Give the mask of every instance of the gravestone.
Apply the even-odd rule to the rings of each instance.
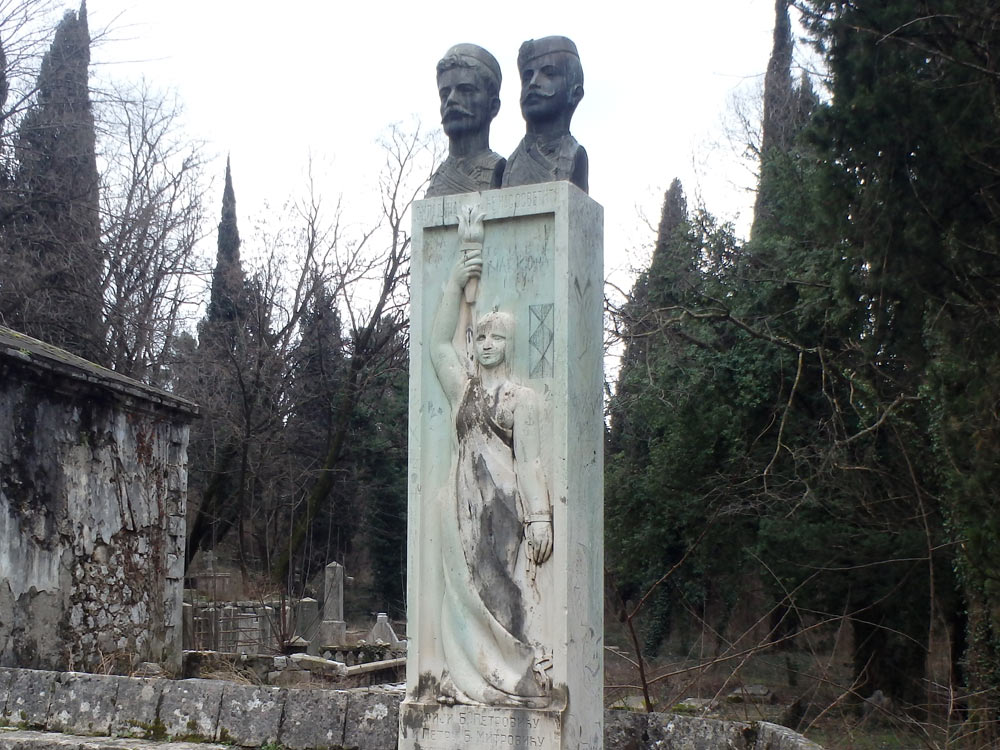
[[[377,613],[375,624],[369,632],[365,640],[370,644],[377,644],[379,643],[395,647],[399,646],[401,642],[394,631],[386,613]]]
[[[294,636],[301,639],[308,644],[308,654],[319,655],[319,644],[317,638],[320,622],[319,602],[310,597],[303,597],[294,604]]]
[[[469,747],[601,748],[603,736],[603,525],[602,396],[603,210],[573,183],[559,181],[426,199],[415,204],[413,223],[409,448],[407,691],[400,712],[400,749],[448,750]]]
[[[323,619],[320,625],[318,641],[321,648],[342,646],[346,644],[346,623],[343,616],[343,597],[344,567],[335,561],[326,565],[323,610]]]

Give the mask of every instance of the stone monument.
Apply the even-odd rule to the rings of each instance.
[[[325,569],[323,615],[319,630],[319,644],[322,648],[346,646],[346,624],[343,613],[344,567],[336,562],[330,562]]]
[[[489,148],[490,126],[500,107],[499,91],[501,82],[501,71],[496,59],[486,50],[474,44],[459,44],[450,48],[437,66],[437,80],[443,129],[449,140],[449,155],[431,178],[425,197],[431,197],[499,188],[506,160]]]
[[[550,180],[503,189],[435,197],[416,202],[413,219],[409,449],[407,692],[400,711],[399,748],[406,750],[527,747],[600,749],[603,741],[603,346],[603,210],[573,183]]]
[[[520,99],[521,111],[526,123],[526,135],[508,160],[502,180],[502,187],[541,183],[556,180],[570,180],[584,192],[588,192],[588,158],[585,150],[570,133],[570,123],[577,106],[584,95],[582,66],[575,44],[564,36],[551,36],[524,42],[520,49],[517,62],[522,84]]]

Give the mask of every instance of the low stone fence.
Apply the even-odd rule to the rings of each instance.
[[[158,742],[173,741],[217,742],[248,747],[275,746],[296,750],[340,747],[364,750],[394,750],[397,745],[398,710],[403,691],[378,688],[347,690],[299,689],[255,686],[208,679],[171,680],[0,668],[0,726],[0,750],[57,748],[65,744],[38,730],[96,737],[125,737]],[[605,747],[609,750],[821,750],[818,746],[786,728],[764,722],[728,722],[669,715],[607,711]],[[73,740],[73,748],[105,747],[110,744]],[[139,747],[146,743],[130,740],[127,747]]]

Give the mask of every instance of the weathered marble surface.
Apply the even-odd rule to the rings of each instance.
[[[602,209],[572,184],[560,182],[425,200],[415,205],[411,321],[409,570],[407,699],[401,710],[401,748],[424,747],[432,735],[438,748],[462,747],[465,737],[441,729],[460,725],[462,715],[481,731],[504,724],[525,731],[524,742],[545,737],[545,747],[595,748],[601,745],[603,661],[602,447]],[[483,215],[481,250],[459,233],[457,215],[470,209]],[[488,543],[501,562],[480,567]],[[471,304],[463,286],[473,277],[479,283]],[[538,435],[518,440],[518,432],[527,422]],[[502,527],[490,503],[505,506]],[[542,493],[528,486],[540,482]]]

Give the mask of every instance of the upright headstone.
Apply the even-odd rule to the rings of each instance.
[[[308,644],[308,652],[314,655],[318,654],[319,645],[317,638],[320,622],[319,603],[311,597],[304,597],[295,603],[294,612],[294,634]]]
[[[599,749],[603,740],[603,527],[602,394],[603,210],[571,182],[559,181],[427,199],[415,204],[413,224],[409,446],[407,693],[400,712],[401,750],[516,747]]]
[[[331,562],[325,568],[325,584],[323,610],[323,619],[320,625],[318,641],[321,648],[344,646],[346,642],[346,625],[343,615],[343,598],[344,570],[343,566],[336,562]]]

